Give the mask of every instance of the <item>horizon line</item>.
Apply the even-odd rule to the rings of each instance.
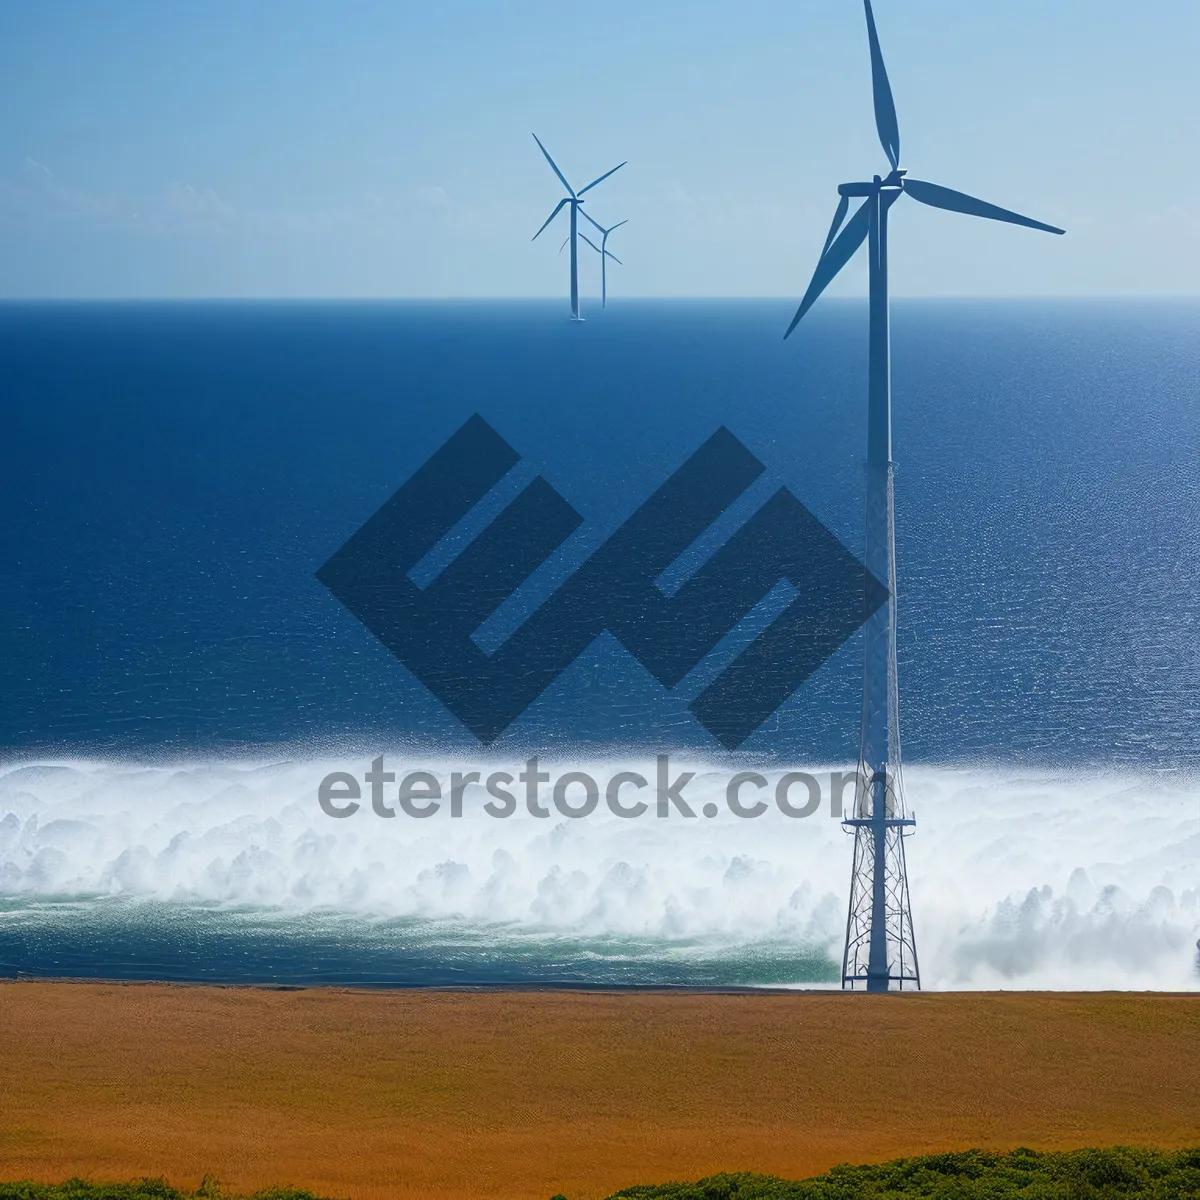
[[[562,303],[561,295],[508,296],[500,295],[376,295],[372,294],[294,295],[234,295],[213,293],[190,295],[105,295],[101,294],[57,295],[0,295],[0,305],[75,303],[231,303],[344,303],[413,304],[478,303],[495,304]],[[1023,294],[949,293],[933,295],[892,295],[891,301],[916,302],[970,301],[991,302],[1098,301],[1200,301],[1200,292],[1064,293]],[[800,303],[795,294],[754,294],[714,294],[692,295],[662,294],[618,297],[616,305],[671,302],[761,302]],[[869,297],[864,293],[860,295],[827,297],[831,304],[866,303]],[[600,297],[582,294],[580,298],[600,304]]]

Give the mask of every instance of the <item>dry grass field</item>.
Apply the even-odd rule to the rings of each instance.
[[[1200,1141],[1200,997],[1138,994],[930,994],[911,995],[349,991],[19,982],[0,984],[0,1178],[60,1179],[73,1174],[112,1180],[155,1174],[192,1188],[209,1172],[238,1192],[284,1182],[335,1197],[543,1200],[560,1191],[573,1200],[596,1200],[621,1186],[744,1168],[803,1178],[839,1162],[865,1162],[942,1149],[1144,1144],[1173,1149]]]

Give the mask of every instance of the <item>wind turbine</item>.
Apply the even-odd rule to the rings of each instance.
[[[570,288],[571,320],[581,320],[579,305],[577,251],[578,215],[584,194],[624,166],[626,161],[608,171],[577,192],[570,185],[544,146],[534,133],[534,139],[549,164],[569,194],[561,200],[531,240],[536,240],[566,205],[570,206]]]
[[[887,236],[889,209],[903,194],[932,207],[1062,235],[1063,230],[936,184],[910,178],[900,166],[900,137],[893,98],[878,39],[871,0],[864,0],[871,63],[875,118],[878,134],[891,168],[887,177],[839,185],[840,199],[814,275],[784,338],[792,331],[865,240],[869,248],[869,318],[868,427],[865,568],[887,588],[888,600],[866,621],[860,758],[854,815],[843,823],[855,831],[855,844],[842,979],[843,987],[865,982],[868,991],[887,991],[892,982],[920,984],[904,855],[904,831],[915,824],[906,807],[901,778],[896,661],[895,570]],[[847,222],[852,197],[864,200]]]
[[[597,247],[584,233],[580,235],[590,246],[600,254],[602,271],[602,308],[606,307],[606,263],[608,258],[612,258],[618,265],[622,265],[620,259],[606,249],[607,237],[616,229],[628,222],[623,220],[610,227],[606,228],[595,221],[586,211],[582,214],[602,235],[601,246]]]

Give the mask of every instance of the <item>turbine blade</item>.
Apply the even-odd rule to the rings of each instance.
[[[898,169],[900,158],[900,139],[894,102],[879,42],[872,9],[871,0],[864,0],[870,48],[874,109],[877,128],[881,143],[893,169]]]
[[[596,229],[602,234],[607,232],[601,224],[592,217],[590,215],[582,206],[579,211],[582,216]]]
[[[616,262],[621,265],[623,265],[618,257],[611,252],[605,250],[603,253]]]
[[[564,206],[570,202],[567,198],[563,198],[555,208],[531,240],[536,240],[546,228],[555,218]]]
[[[628,223],[628,219],[625,219],[608,228],[605,232],[610,234],[616,229]]]
[[[596,186],[605,179],[627,164],[626,160],[591,182],[577,194],[581,196]]]
[[[920,180],[905,178],[903,182],[904,191],[917,201],[936,208],[1018,225],[1056,234],[1064,234],[1064,230],[988,203],[960,192]]]
[[[596,246],[587,236],[587,235],[579,232],[579,237],[598,253],[602,253],[599,247]]]
[[[570,235],[568,234],[561,245],[558,253],[561,254],[562,251],[570,241]]]
[[[848,196],[842,196],[839,202],[822,251],[822,256],[826,253],[842,225],[848,211],[849,201]]]
[[[533,134],[535,141],[551,167],[564,186],[573,198],[576,194],[548,152],[538,138],[536,134]]]
[[[871,200],[868,198],[855,213],[819,261],[807,291],[784,337],[788,337],[829,284],[846,264],[865,239],[869,230]]]

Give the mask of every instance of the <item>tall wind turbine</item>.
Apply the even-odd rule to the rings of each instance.
[[[549,164],[569,194],[561,200],[534,236],[533,241],[549,226],[564,206],[570,205],[570,288],[571,320],[581,320],[579,307],[577,250],[578,216],[585,194],[627,163],[622,163],[608,171],[577,192],[571,186],[535,133],[534,139]]]
[[[840,199],[816,271],[785,336],[792,331],[865,240],[869,251],[869,377],[865,567],[888,588],[888,600],[866,622],[859,774],[853,816],[843,823],[856,833],[842,980],[843,988],[864,982],[868,991],[887,991],[892,983],[920,985],[904,855],[905,829],[916,824],[907,808],[902,788],[897,689],[893,486],[887,238],[889,209],[903,195],[933,207],[1062,235],[1063,230],[947,188],[907,177],[900,165],[900,139],[894,103],[878,39],[871,0],[864,0],[871,63],[876,126],[891,169],[887,177],[839,185]],[[863,198],[859,209],[846,221],[851,198]]]
[[[584,233],[580,235],[601,257],[602,279],[602,308],[606,307],[606,263],[608,258],[612,258],[620,266],[622,261],[606,249],[607,238],[616,229],[628,222],[623,220],[607,228],[601,225],[585,211],[583,215],[601,234],[601,244],[598,248]]]

